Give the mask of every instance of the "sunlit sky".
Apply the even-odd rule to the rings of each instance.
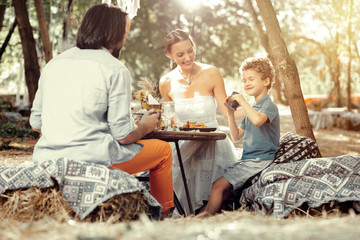
[[[224,1],[218,0],[180,0],[184,5],[184,6],[188,7],[190,11],[195,8],[199,7],[200,5],[213,6],[218,4]]]
[[[318,41],[329,38],[329,29],[326,28],[323,23],[314,20],[312,15],[310,14],[306,14],[308,15],[303,16],[304,22],[307,23],[308,23],[306,29],[303,30],[307,32],[306,33],[307,37],[314,39]]]
[[[299,26],[293,25],[295,26],[291,30],[295,30],[299,35],[301,34],[307,37],[315,40],[319,42],[324,42],[333,36],[330,35],[335,32],[334,28],[329,28],[329,24],[324,23],[323,21],[314,15],[314,11],[312,11],[311,7],[308,7],[304,13],[296,17],[301,19],[302,24]],[[217,5],[226,5],[228,1],[220,0],[172,0],[177,1],[183,5],[185,9],[184,12],[197,13],[203,6],[207,6],[211,8]],[[19,72],[19,64],[18,64],[0,73],[0,79],[4,79],[8,77],[11,73],[15,72]],[[277,13],[277,16],[280,21],[280,26],[282,21],[285,16],[293,14],[291,9],[285,9]],[[192,26],[191,21],[194,19],[186,18],[185,14],[180,16],[183,23],[188,26]],[[349,59],[346,50],[341,50],[341,60],[344,62]],[[58,14],[59,7],[53,6],[52,5],[51,12],[53,15]],[[54,23],[51,27],[50,34],[56,31],[61,31],[54,27],[58,23]],[[221,15],[225,14],[220,11],[225,11],[228,9],[224,7],[217,10],[217,14]],[[247,15],[246,11],[242,12],[248,21],[251,21],[251,16]],[[360,39],[356,39],[356,43],[360,53]],[[17,91],[17,87],[11,86],[8,91]],[[300,8],[304,4],[300,1],[298,1],[296,7]],[[212,36],[211,41],[216,42],[217,41],[216,36]],[[244,4],[244,1],[239,1],[238,0],[239,4]],[[59,45],[59,51],[61,51],[61,45]],[[141,2],[147,0],[138,0]],[[109,0],[103,0],[104,2]],[[60,24],[58,28],[61,28]],[[123,0],[118,0],[119,2]]]

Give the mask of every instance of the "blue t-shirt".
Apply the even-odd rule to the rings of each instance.
[[[278,110],[277,106],[271,99],[268,94],[264,96],[264,97],[254,104],[252,106],[253,109],[258,112],[262,112],[267,115],[268,119],[264,124],[259,127],[255,126],[248,118],[246,115],[242,122],[239,127],[245,130],[243,140],[243,150],[242,159],[253,159],[257,158],[266,159],[274,159],[277,151],[279,147],[280,129],[280,119]]]

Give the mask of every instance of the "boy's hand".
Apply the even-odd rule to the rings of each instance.
[[[232,108],[230,106],[229,108],[228,102],[229,104],[229,101],[232,96],[227,96],[227,98],[225,100],[224,105],[225,105],[228,112],[228,114],[234,112],[236,111]]]
[[[244,102],[246,102],[246,101],[243,95],[241,94],[237,94],[233,96],[233,100],[237,102],[240,106],[243,106]]]

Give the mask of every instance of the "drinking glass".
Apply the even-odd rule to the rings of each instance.
[[[162,105],[162,110],[163,110],[162,114],[164,121],[166,130],[168,130],[172,128],[171,125],[172,118],[175,116],[175,106],[174,102],[169,101],[167,102],[163,102]]]

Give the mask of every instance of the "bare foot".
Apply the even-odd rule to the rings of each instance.
[[[200,213],[194,217],[196,218],[200,218],[201,219],[213,216],[214,215],[206,211],[200,211]]]

